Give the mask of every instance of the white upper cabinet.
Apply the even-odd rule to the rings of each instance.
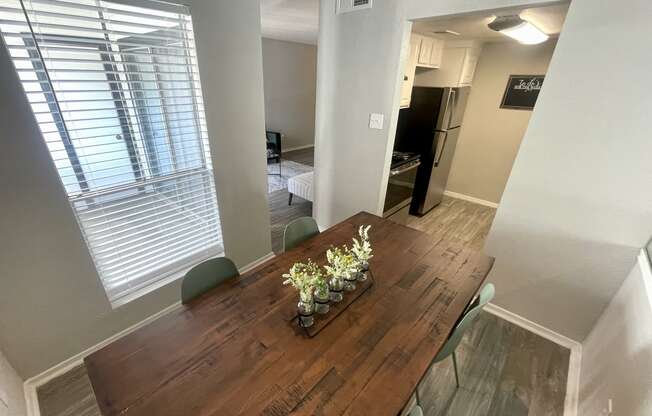
[[[423,36],[419,36],[420,40],[420,46],[418,58],[418,65],[430,65],[431,54],[433,47],[433,39]]]
[[[401,94],[400,107],[405,108],[410,106],[411,94],[415,76],[416,67],[419,55],[421,38],[412,36],[410,42],[408,54],[406,59],[403,80],[401,87]]]
[[[431,68],[440,68],[444,43],[442,40],[441,40],[422,35],[412,34],[412,40],[418,42],[419,46],[417,66]]]
[[[481,44],[470,41],[455,41],[446,43],[446,47],[442,49],[442,53],[439,57],[440,62],[438,69],[429,71],[421,71],[415,84],[419,86],[444,87],[458,87],[469,86],[472,84],[476,68],[481,52]]]
[[[439,68],[441,65],[444,45],[444,41],[437,39],[433,39],[433,45],[430,58],[430,68]]]
[[[479,50],[471,48],[465,48],[465,51],[460,74],[459,81],[459,86],[470,86],[472,82],[479,57]]]

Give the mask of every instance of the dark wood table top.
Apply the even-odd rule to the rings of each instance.
[[[104,415],[180,416],[203,415],[353,415],[396,416],[408,400],[465,308],[484,281],[494,259],[464,247],[460,242],[442,240],[367,213],[359,213],[295,248],[224,284],[189,304],[120,339],[84,360],[101,410]],[[288,320],[296,310],[297,294],[293,289],[281,284],[281,276],[293,263],[311,258],[319,263],[325,262],[325,250],[332,245],[348,244],[361,224],[371,224],[370,236],[375,256],[370,263],[375,283],[314,338],[303,336]]]

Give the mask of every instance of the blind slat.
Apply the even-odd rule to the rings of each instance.
[[[31,10],[28,13],[32,16],[34,21],[37,22],[39,17],[50,18],[55,18],[77,20],[92,23],[97,23],[114,24],[122,26],[130,26],[147,29],[156,30],[161,29],[162,26],[130,21],[115,19],[96,18],[77,14],[47,11]],[[21,14],[23,13],[22,9],[13,7],[4,7],[0,6],[0,11],[11,13]],[[164,30],[183,34],[185,33],[182,29],[167,28]],[[174,25],[178,24],[178,20],[173,22],[169,22],[170,25]]]
[[[118,304],[162,280],[179,274],[199,261],[223,253],[221,231],[191,18],[187,7],[145,0],[137,7],[99,0],[94,5],[83,0],[0,0],[0,30],[43,134],[44,143],[49,149],[108,297],[112,304]]]
[[[109,51],[111,46],[124,47],[146,47],[141,44],[116,40],[97,38],[80,38],[75,41],[84,44],[92,44],[93,46],[104,45]],[[8,32],[3,34],[4,38],[23,39],[34,39],[38,41],[55,42],[53,41],[62,42],[70,41],[68,37],[57,34],[48,34],[47,36],[35,33],[31,36],[27,36],[22,32],[16,33]],[[187,49],[182,46],[178,46],[171,44],[161,46],[157,46],[157,49],[165,49],[183,51]]]
[[[157,113],[149,113],[145,114],[150,117],[159,116],[164,116],[169,117],[170,115],[185,114],[189,114],[193,115],[192,117],[178,118],[173,118],[172,121],[186,121],[193,120],[202,119],[201,116],[196,115],[195,111],[171,111],[173,112]],[[131,115],[131,114],[127,116],[119,116],[97,117],[79,118],[77,119],[73,118],[69,118],[68,121],[72,123],[77,122],[87,122],[91,121],[112,120],[120,120],[121,122],[130,120],[132,118],[138,115]],[[46,123],[50,123],[60,125],[64,125],[64,121],[56,120],[54,121],[43,122]],[[153,122],[153,124],[163,124],[164,120],[159,122]],[[121,126],[122,124],[118,125]]]
[[[88,33],[92,33],[104,36],[116,36],[124,37],[137,36],[141,38],[148,39],[153,42],[158,41],[170,42],[169,41],[179,42],[183,37],[150,35],[134,32],[129,32],[121,30],[113,30],[99,29],[91,27],[69,25],[53,23],[44,23],[40,21],[36,21],[31,24],[39,28],[37,30],[46,29],[71,32],[73,36],[81,36],[90,37],[86,35],[82,35],[76,32]],[[12,20],[0,19],[0,25],[28,26],[28,22],[23,22]],[[165,31],[168,28],[162,27],[158,30]],[[98,17],[97,23],[101,23]]]
[[[169,54],[158,51],[155,53],[141,52],[137,52],[134,50],[110,50],[102,53],[112,54],[120,58],[120,64],[137,66],[139,64],[149,64],[153,63],[152,58],[173,58],[177,59],[181,58],[185,59],[196,58],[196,55]],[[41,51],[48,52],[52,51],[53,53],[64,52],[72,54],[88,54],[89,50],[83,50],[67,47],[48,45],[44,45],[40,47]],[[149,61],[144,62],[125,60],[124,57],[144,57],[149,58]],[[26,47],[21,50],[36,50],[36,47]],[[10,49],[16,49],[13,45]]]
[[[152,201],[145,203],[140,203],[140,201],[146,201],[151,199],[152,194],[147,194],[139,198],[129,198],[126,202],[112,204],[112,211],[106,211],[105,207],[93,209],[89,212],[83,211],[83,220],[88,223],[90,228],[107,224],[114,225],[110,223],[119,214],[128,213],[136,208],[140,209],[144,212],[128,214],[119,218],[124,221],[131,217],[142,219],[148,218],[147,212],[151,211],[154,215],[164,213],[164,210],[160,210],[160,202]],[[183,197],[187,197],[191,200],[196,200],[209,201],[210,199],[200,193],[186,192],[177,192],[173,195],[178,198]],[[206,184],[199,184],[203,186],[212,186],[206,178]],[[95,212],[100,212],[103,214],[91,216],[89,215]],[[162,191],[149,191],[152,193],[156,192],[163,193]],[[186,183],[179,186],[188,187]],[[96,221],[96,223],[91,223],[91,221]]]
[[[72,139],[78,142],[84,140],[97,139],[111,137],[115,137],[115,133],[107,134],[95,136],[79,137],[73,137]],[[183,133],[181,134],[167,134],[167,138],[177,139],[182,138],[189,137],[195,133]],[[79,145],[75,145],[74,148],[78,149],[95,148],[99,146],[105,146],[105,143],[100,143],[95,145],[87,145],[83,146]],[[46,140],[46,143],[57,143],[60,141],[58,140]],[[203,129],[199,132],[207,135],[207,130]],[[151,130],[157,132],[159,130]],[[72,147],[68,145],[67,147]]]
[[[147,100],[147,98],[137,98],[139,97],[131,99],[127,98],[114,99],[116,98],[91,99],[87,99],[65,100],[67,99],[57,100],[62,104],[79,104],[97,102],[112,102],[131,103],[132,101]],[[202,104],[201,98],[201,94],[192,94],[190,95],[176,95],[170,98],[192,98],[197,100],[198,104]],[[55,100],[47,100],[43,101],[33,100],[35,101],[30,100],[30,104],[53,104]],[[179,105],[191,105],[189,104],[176,104]],[[28,99],[30,94],[34,94],[29,92],[28,93]],[[65,108],[61,110],[65,112]],[[43,94],[42,92],[37,94]]]
[[[203,178],[199,179],[192,177],[190,178],[182,178],[174,181],[175,183],[158,186],[156,190],[152,184],[143,185],[151,188],[151,192],[158,192],[168,196],[166,192],[171,191],[160,190],[165,187],[184,187],[184,192],[175,191],[174,194],[177,197],[193,194],[194,191],[187,189],[208,186],[214,186],[208,178]],[[79,215],[88,220],[89,219],[101,218],[104,214],[104,206],[100,203],[95,203],[95,197],[89,197],[91,198],[79,199],[75,202],[79,205]],[[121,207],[137,204],[139,208],[145,207],[149,204],[141,204],[140,201],[145,201],[150,199],[150,195],[144,192],[137,197],[117,198],[121,200],[112,203],[112,209],[118,209]],[[95,212],[101,212],[102,215],[91,217]],[[125,192],[123,191],[118,191],[117,194]]]
[[[100,6],[96,6],[74,1],[50,0],[30,0],[30,3],[45,5],[50,5],[58,7],[66,7],[81,11],[84,10],[95,12],[111,13],[121,15],[151,19],[157,19],[174,23],[181,19],[190,19],[190,15],[186,6],[169,4],[169,6],[177,6],[179,11],[172,18],[170,13],[160,14],[152,14],[157,9],[148,9],[147,13],[143,13],[134,11],[134,7],[130,7],[129,9],[112,7],[110,2],[100,2]]]
[[[170,254],[185,254],[184,258],[187,258],[194,254],[207,251],[212,251],[218,248],[219,253],[223,253],[221,245],[207,245],[205,241],[201,240],[195,243],[187,244],[181,247],[175,247],[169,252],[151,259],[146,265],[137,269],[132,269],[132,273],[124,273],[118,274],[117,278],[113,278],[106,281],[107,285],[110,284],[112,289],[116,288],[115,281],[122,281],[122,286],[126,283],[123,276],[130,274],[140,276],[146,276],[151,273],[147,270],[155,270],[160,266],[159,270],[171,270],[171,268],[162,268],[161,265],[175,264],[170,259]],[[149,278],[155,281],[159,279],[159,276],[153,276]],[[193,264],[191,263],[183,264],[188,268]],[[131,278],[128,283],[134,280]]]
[[[136,115],[131,115],[129,116],[119,116],[83,119],[76,119],[68,120],[68,123],[73,124],[76,122],[83,122],[105,120],[112,120],[120,122],[120,124],[110,125],[104,125],[87,127],[71,128],[66,129],[68,132],[75,131],[82,131],[86,130],[97,129],[120,128],[124,126],[124,122],[138,116]],[[195,117],[188,118],[175,118],[170,120],[166,120],[151,122],[151,125],[165,125],[171,122],[191,121],[196,122],[197,118]],[[66,123],[62,121],[55,121],[51,122],[45,122],[44,124],[64,125]],[[42,131],[43,134],[59,132],[58,128],[57,130]],[[163,113],[158,115],[165,117],[169,116],[169,114]],[[197,123],[192,126],[198,127]],[[152,116],[151,114],[147,114],[147,116]]]
[[[154,255],[169,250],[170,240],[177,244],[200,240],[203,236],[208,240],[216,239],[218,234],[214,224],[210,223],[206,224],[194,223],[183,228],[171,230],[162,231],[159,236],[155,234],[143,243],[136,242],[115,250],[112,256],[105,258],[96,255],[96,257],[102,264],[102,268],[107,272],[121,269],[130,268],[135,265],[143,264]]]
[[[174,213],[164,217],[158,214],[152,219],[141,224],[135,232],[122,234],[122,233],[107,234],[107,236],[100,236],[95,240],[96,252],[96,257],[101,258],[106,252],[110,256],[115,255],[116,251],[126,247],[130,247],[134,244],[140,242],[154,241],[156,236],[164,233],[161,229],[160,221],[164,220],[166,225],[165,230],[173,230],[182,227],[188,227],[185,221],[181,221],[179,216]],[[196,210],[195,213],[199,218],[204,218],[215,214],[211,206],[202,210]],[[180,220],[180,224],[175,223]],[[191,226],[190,229],[195,229]]]

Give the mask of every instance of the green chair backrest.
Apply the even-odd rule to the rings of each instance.
[[[304,217],[294,220],[286,225],[284,233],[284,252],[297,246],[302,242],[320,233],[316,221],[311,217]]]
[[[200,295],[208,291],[228,279],[239,275],[237,268],[231,260],[225,257],[220,257],[207,260],[195,266],[187,272],[182,281],[181,294],[182,303],[185,304]]]
[[[438,362],[444,359],[454,352],[461,340],[464,334],[487,303],[493,299],[495,292],[495,288],[493,284],[489,283],[482,288],[479,294],[477,304],[467,311],[454,329],[451,335],[433,361]]]
[[[416,405],[410,412],[408,415],[409,416],[423,416],[423,412],[422,408],[418,405]]]

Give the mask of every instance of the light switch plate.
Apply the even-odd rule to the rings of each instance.
[[[370,114],[369,123],[369,128],[374,129],[383,129],[384,117],[385,116],[381,113],[372,113]]]

